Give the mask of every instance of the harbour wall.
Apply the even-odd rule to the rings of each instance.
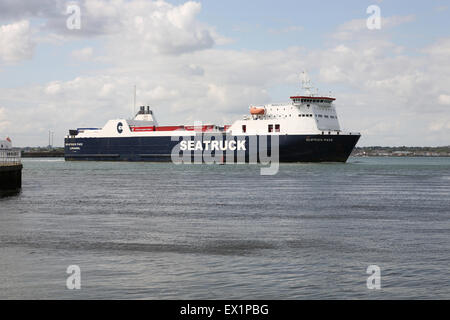
[[[23,168],[22,164],[0,164],[0,192],[17,191],[21,189],[22,185],[22,168]]]

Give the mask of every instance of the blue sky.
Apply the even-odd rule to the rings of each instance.
[[[394,33],[395,40],[400,44],[414,48],[431,42],[437,37],[447,35],[450,28],[449,11],[440,11],[436,8],[448,6],[448,1],[404,1],[400,0],[383,2],[355,0],[331,1],[276,1],[264,0],[238,1],[234,0],[226,1],[202,0],[203,8],[200,16],[203,20],[217,27],[219,32],[237,41],[229,46],[236,49],[244,48],[262,50],[284,48],[290,46],[304,46],[320,48],[324,46],[327,35],[333,32],[338,26],[347,21],[366,17],[366,8],[370,5],[375,4],[379,5],[384,16],[404,15],[416,15],[417,21],[413,24],[399,27]],[[291,26],[300,26],[304,28],[304,32],[273,34],[267,32],[272,29],[279,30]]]
[[[97,0],[72,2],[81,6],[82,26],[79,31],[66,30],[64,9],[68,2],[60,0],[0,1],[0,95],[0,136],[13,136],[16,145],[45,145],[48,130],[55,131],[55,144],[62,145],[64,134],[72,127],[101,126],[110,118],[129,116],[130,93],[134,84],[138,85],[140,103],[154,105],[159,119],[165,123],[184,123],[199,120],[207,122],[228,123],[241,117],[251,104],[285,101],[299,86],[298,74],[304,69],[308,70],[314,84],[325,92],[331,91],[336,95],[343,128],[363,133],[360,145],[449,145],[450,121],[448,109],[450,105],[449,57],[450,37],[450,4],[446,1],[266,1],[165,1],[155,2],[139,0],[119,1]],[[382,29],[369,31],[365,26],[366,10],[372,4],[381,8]],[[417,100],[416,94],[424,91]]]

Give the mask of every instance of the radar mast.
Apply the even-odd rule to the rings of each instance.
[[[302,88],[306,93],[306,94],[310,96],[314,96],[313,90],[314,88],[309,77],[309,76],[306,71],[303,71],[300,76],[301,78]]]

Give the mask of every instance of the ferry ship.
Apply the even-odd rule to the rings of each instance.
[[[258,106],[250,106],[248,115],[230,125],[219,126],[213,124],[160,126],[149,106],[141,106],[133,120],[121,119],[109,120],[103,128],[79,128],[75,130],[69,130],[69,134],[65,137],[65,160],[124,161],[145,161],[162,162],[173,161],[173,156],[181,150],[190,154],[194,158],[196,152],[210,152],[214,156],[219,155],[225,163],[224,153],[228,152],[225,162],[260,162],[261,150],[270,154],[274,152],[273,138],[277,138],[278,162],[346,162],[360,137],[360,133],[342,131],[334,103],[335,98],[311,93],[310,80],[303,80],[303,87],[308,93],[289,97],[291,102]]]

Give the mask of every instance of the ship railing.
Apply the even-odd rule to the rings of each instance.
[[[17,150],[0,150],[0,165],[16,165],[21,164],[21,151]]]

